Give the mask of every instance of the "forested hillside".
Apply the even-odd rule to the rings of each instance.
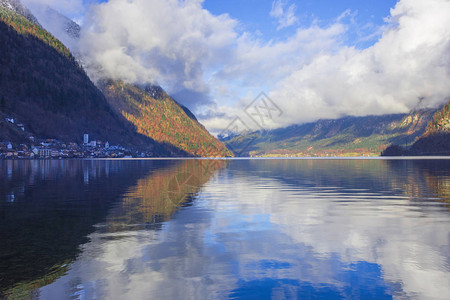
[[[2,7],[8,10],[24,17],[31,22],[37,25],[40,25],[36,17],[31,13],[29,9],[22,4],[19,0],[0,0],[0,7]]]
[[[434,114],[433,118],[427,127],[426,131],[424,135],[426,136],[435,134],[444,133],[450,133],[450,101],[449,101],[438,111]]]
[[[137,132],[151,138],[160,143],[167,143],[196,156],[206,157],[229,156],[233,155],[221,142],[210,134],[203,125],[200,124],[189,110],[179,104],[165,93],[160,87],[156,86],[141,87],[118,81],[109,80],[105,80],[98,84],[108,100],[109,104],[120,114],[130,122],[136,126]]]
[[[426,155],[436,155],[434,156],[450,155],[450,100],[439,110],[434,114],[427,126],[425,133],[413,144],[409,147],[402,147],[402,145],[398,143],[394,143],[383,152],[383,156],[413,155],[411,156]]]

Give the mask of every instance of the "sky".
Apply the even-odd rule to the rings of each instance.
[[[318,119],[393,113],[405,113],[414,109],[437,106],[450,99],[450,86],[450,0],[341,0],[305,0],[301,1],[283,0],[113,0],[106,1],[60,0],[21,0],[31,8],[41,5],[48,5],[82,25],[81,38],[68,46],[75,52],[81,54],[85,69],[94,81],[103,75],[133,83],[151,83],[160,85],[179,102],[191,109],[208,129],[215,134],[219,133],[238,117],[252,129],[255,125],[245,112],[245,108],[263,91],[281,113],[264,124],[267,129],[314,121]]]

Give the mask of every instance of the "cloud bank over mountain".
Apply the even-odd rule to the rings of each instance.
[[[305,64],[317,53],[324,51],[330,52],[338,42],[336,38],[346,30],[340,22],[323,29],[317,26],[309,28],[299,28],[294,35],[283,41],[272,41],[266,42],[250,33],[240,31],[238,21],[225,14],[216,16],[203,8],[203,1],[153,0],[138,0],[132,1],[112,0],[93,7],[85,17],[80,46],[80,50],[84,55],[87,66],[100,67],[103,74],[133,82],[151,81],[162,85],[180,101],[194,109],[198,106],[216,104],[223,105],[242,97],[236,90],[249,89],[259,89],[281,79],[295,71],[297,66]],[[231,98],[220,97],[223,90],[231,91]]]
[[[436,106],[450,97],[450,19],[450,0],[399,0],[382,27],[378,28],[379,38],[372,46],[361,49],[348,43],[347,35],[356,25],[349,20],[355,12],[344,11],[332,24],[323,25],[317,21],[307,26],[298,22],[295,5],[287,1],[274,1],[266,13],[278,22],[274,23],[276,30],[297,26],[288,37],[268,40],[253,32],[247,32],[241,22],[226,14],[214,15],[205,9],[203,0],[132,0],[114,0],[80,7],[80,0],[66,0],[61,2],[62,9],[87,10],[83,17],[83,27],[77,49],[84,56],[83,61],[92,77],[101,75],[133,82],[148,82],[160,84],[179,101],[199,113],[201,121],[212,131],[220,131],[261,91],[265,91],[284,112],[283,118],[273,122],[273,127],[347,115],[363,115],[406,112],[414,108]],[[52,0],[28,0],[24,2],[39,2],[52,5]]]
[[[450,30],[450,1],[444,0],[401,0],[392,11],[386,28],[378,42],[370,48],[359,50],[353,47],[343,46],[338,52],[317,54],[311,63],[303,65],[297,70],[279,82],[276,88],[270,95],[282,105],[286,113],[288,122],[293,122],[297,119],[309,121],[319,118],[331,118],[347,115],[381,114],[395,112],[406,112],[411,109],[423,107],[433,107],[445,101],[450,95]]]

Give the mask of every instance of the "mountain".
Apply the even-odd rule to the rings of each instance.
[[[58,40],[37,24],[10,8],[15,1],[6,1],[0,7],[0,140],[8,139],[14,142],[24,142],[31,135],[40,138],[52,138],[67,142],[73,141],[81,143],[83,133],[89,133],[91,138],[138,149],[150,150],[156,155],[187,155],[184,151],[158,143],[148,137],[138,134],[134,125],[121,116],[115,113],[102,93],[91,81],[82,68],[76,61],[69,50]],[[23,131],[5,120],[7,118],[12,118],[23,124]]]
[[[168,148],[177,149],[186,155],[203,156],[229,156],[233,155],[221,142],[211,135],[198,121],[191,111],[168,96],[166,92],[159,86],[147,85],[134,85],[112,80],[100,79],[103,75],[99,72],[92,72],[91,76],[106,97],[109,107],[119,118],[132,125],[134,131],[150,139],[154,140]],[[83,58],[77,51],[78,38],[79,38],[81,27],[63,15],[47,6],[35,5],[31,7],[43,26],[49,28],[51,32],[73,51],[75,51],[76,61],[82,62]]]
[[[450,100],[438,111],[434,114],[427,127],[423,135],[409,147],[404,148],[397,143],[395,143],[386,149],[382,154],[384,156],[395,156],[402,155],[407,156],[430,155],[443,155],[447,156],[450,155]]]
[[[129,84],[121,81],[107,80],[100,80],[98,85],[105,95],[108,102],[115,111],[136,126],[137,132],[153,139],[158,142],[168,144],[180,149],[192,155],[204,157],[234,156],[221,142],[210,134],[203,125],[199,123],[193,114],[185,107],[179,104],[166,93],[161,87],[149,85],[141,86]]]
[[[38,19],[41,26],[54,36],[60,41],[67,47],[71,50],[72,54],[78,59],[80,58],[78,51],[78,40],[80,35],[81,27],[76,23],[64,15],[55,10],[48,6],[36,3],[32,3],[34,4],[29,4],[29,8],[34,16]]]
[[[351,116],[332,120],[320,120],[315,122],[281,128],[269,131],[259,131],[243,136],[236,136],[222,141],[236,154],[240,156],[357,156],[368,155],[372,156],[379,155],[390,143],[410,144],[424,133],[428,122],[432,117],[434,110],[421,110],[407,114],[396,114],[376,116],[355,117]]]
[[[0,7],[2,7],[15,13],[24,17],[31,22],[37,25],[40,25],[38,21],[35,16],[31,13],[29,9],[20,3],[20,1],[16,0],[0,0]]]
[[[440,134],[446,134],[450,133],[450,101],[449,101],[438,111],[434,114],[433,118],[428,125],[425,133],[424,136],[428,136]]]

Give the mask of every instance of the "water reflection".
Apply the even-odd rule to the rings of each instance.
[[[9,247],[0,246],[2,291],[19,293],[19,288],[40,299],[219,299],[354,298],[373,299],[408,298],[446,299],[450,298],[449,279],[449,253],[450,221],[448,208],[450,180],[450,161],[326,160],[252,160],[230,161],[189,160],[164,162],[122,162],[120,169],[109,162],[109,175],[105,176],[106,162],[96,162],[89,169],[89,184],[85,183],[85,165],[56,168],[45,176],[35,176],[34,184],[30,185],[30,167],[14,166],[10,175],[5,165],[2,174],[8,179],[3,181],[3,213],[12,223],[21,224],[21,213],[11,208],[24,201],[25,218],[37,222],[33,215],[55,222],[42,233],[40,227],[16,225],[15,229],[20,234],[28,230],[27,238],[11,236],[15,242]],[[22,265],[34,264],[31,258],[16,258],[31,255],[35,260],[43,256],[45,262],[32,270],[44,267],[45,272],[37,273],[19,282],[30,282],[31,278],[42,278],[38,285],[16,285],[23,274]],[[31,243],[33,249],[21,256],[15,248],[35,234],[42,240],[42,249]],[[72,200],[71,184],[83,195]],[[51,266],[64,264],[59,273],[52,272]],[[32,203],[38,199],[44,203],[44,210]],[[14,203],[8,200],[11,193],[15,195]],[[14,280],[4,279],[12,273]],[[6,235],[1,227],[2,241]],[[72,223],[85,224],[79,228]],[[2,267],[6,258],[8,268]]]
[[[186,161],[61,161],[41,160],[39,161],[5,161],[1,163],[0,214],[0,299],[2,294],[12,298],[26,298],[32,295],[34,289],[49,284],[67,272],[69,265],[80,253],[79,245],[89,242],[88,235],[95,230],[96,226],[106,220],[113,224],[117,223],[117,207],[128,203],[134,193],[138,193],[143,186],[142,179],[151,174],[148,178],[161,178],[162,174],[168,177],[186,169]],[[165,216],[159,221],[167,219],[183,201],[179,198],[177,203],[172,203],[163,211],[155,211]],[[152,202],[161,204],[164,200],[154,200],[159,195],[151,194]],[[161,182],[152,182],[160,190],[166,189]],[[132,213],[132,206],[126,206],[126,213]],[[136,186],[130,194],[130,186]],[[145,222],[137,219],[133,214],[134,221]],[[144,213],[144,208],[140,205],[139,209]],[[201,180],[205,181],[206,174]]]
[[[110,210],[105,226],[108,232],[114,232],[126,230],[138,230],[144,228],[160,228],[162,222],[169,220],[173,213],[181,207],[192,205],[192,201],[197,195],[201,188],[211,177],[214,173],[225,165],[225,162],[221,160],[187,160],[166,169],[156,170],[146,177],[139,180],[135,186],[129,189],[120,203]],[[99,227],[104,228],[101,224]]]
[[[427,298],[446,299],[450,295],[449,284],[449,221],[448,210],[438,201],[447,201],[450,174],[449,161],[337,161],[279,162],[286,177],[279,177],[280,171],[274,171],[278,162],[266,161],[261,164],[253,162],[235,167],[240,171],[250,168],[257,170],[258,175],[264,173],[266,178],[276,178],[276,185],[269,179],[249,193],[253,194],[259,191],[255,207],[264,207],[262,214],[270,214],[270,223],[279,225],[280,231],[284,233],[295,243],[309,245],[319,257],[338,257],[340,263],[353,264],[357,262],[365,262],[378,265],[384,279],[394,291],[393,295],[398,296],[406,295],[415,298]],[[326,272],[318,272],[322,275],[316,283],[334,282],[323,277]],[[244,206],[239,211],[248,211]],[[315,281],[308,277],[306,281]],[[341,282],[344,286],[350,282]]]

